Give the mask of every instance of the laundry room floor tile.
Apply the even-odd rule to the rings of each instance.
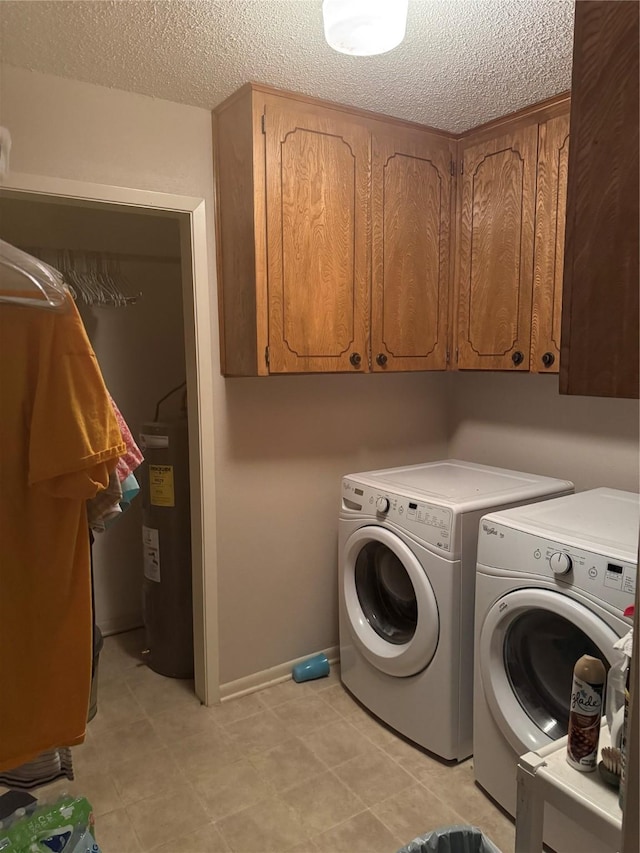
[[[225,731],[216,727],[204,733],[176,741],[165,742],[169,750],[183,774],[190,779],[195,779],[213,770],[219,770],[243,758],[243,751]]]
[[[134,803],[175,789],[187,781],[181,773],[174,759],[165,747],[146,756],[143,760],[135,759],[124,761],[112,769],[112,777],[119,796],[124,805],[130,805]]]
[[[489,806],[484,816],[473,823],[502,851],[513,851],[515,843],[515,827],[512,821],[496,809]]]
[[[332,722],[317,729],[305,737],[305,743],[328,767],[335,767],[357,756],[367,752],[371,749],[371,741],[367,738],[348,720],[341,719]]]
[[[321,692],[321,698],[337,711],[342,716],[347,717],[354,714],[358,714],[361,710],[358,704],[340,684],[336,684]]]
[[[195,695],[192,680],[167,678],[153,671],[142,664],[134,669],[128,669],[125,675],[126,681],[134,696],[149,717],[186,704],[200,704]]]
[[[207,708],[200,704],[190,703],[153,715],[150,719],[153,729],[163,742],[170,743],[192,736],[220,733],[221,730],[217,723],[216,709]]]
[[[75,782],[59,781],[34,792],[37,797],[67,791],[88,796],[96,813],[96,836],[104,853],[342,853],[393,853],[417,836],[444,825],[464,823],[477,825],[504,853],[514,853],[514,825],[473,782],[472,760],[457,764],[444,762],[405,741],[370,715],[339,683],[339,666],[333,666],[329,677],[298,684],[290,680],[207,709],[195,698],[192,682],[164,678],[141,664],[142,631],[106,638],[99,664],[98,716],[88,726],[86,744],[73,749]]]
[[[297,699],[295,699],[277,706],[272,710],[276,717],[282,721],[293,735],[302,736],[309,734],[328,722],[340,720],[340,715],[336,710],[326,704],[320,696],[314,695],[310,695]]]
[[[379,749],[372,749],[366,753],[358,756],[338,766],[334,771],[337,777],[341,779],[349,788],[357,794],[367,807],[372,807],[396,793],[400,792],[412,785],[415,781],[413,777],[404,770],[391,758]]]
[[[276,716],[272,710],[264,709],[262,713],[241,719],[224,727],[225,731],[230,735],[237,748],[249,754],[255,754],[273,748],[293,736],[285,722]]]
[[[194,785],[197,794],[211,819],[215,821],[239,812],[273,796],[274,789],[267,778],[247,759],[242,759],[217,771],[213,771],[198,778]]]
[[[320,833],[327,828],[334,826],[366,809],[364,803],[329,770],[322,774],[281,793],[282,799],[294,808],[299,815],[299,819],[310,837]]]
[[[257,853],[285,853],[293,847],[302,843],[307,836],[300,823],[299,816],[293,808],[277,797],[273,797],[229,817],[224,818],[216,823],[224,839],[233,853],[248,853],[253,850]]]
[[[449,805],[423,786],[415,783],[372,807],[371,811],[395,836],[410,840],[425,833],[428,829],[464,823],[464,819]]]
[[[322,761],[316,756],[300,738],[295,738],[266,752],[260,753],[251,758],[251,763],[265,778],[269,779],[276,791],[281,791],[305,781],[311,777],[315,777],[324,772],[326,768]]]
[[[230,849],[222,837],[218,829],[211,823],[204,826],[199,830],[194,833],[189,834],[180,840],[180,845],[179,849],[185,853],[230,853]],[[153,848],[149,853],[177,853],[177,846],[175,841],[163,843],[159,846]]]
[[[403,841],[398,839],[369,811],[364,811],[330,830],[323,833],[315,840],[319,851],[323,853],[390,853],[402,845]]]

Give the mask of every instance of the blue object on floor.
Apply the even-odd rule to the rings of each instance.
[[[416,838],[396,853],[502,853],[478,827],[466,825],[457,825],[434,830]]]
[[[292,670],[292,674],[294,681],[299,682],[315,679],[327,676],[330,670],[329,662],[326,656],[322,652],[309,658],[295,665]]]

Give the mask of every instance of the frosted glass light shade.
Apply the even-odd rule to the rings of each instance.
[[[338,52],[359,56],[374,55],[390,51],[402,42],[405,35],[408,6],[408,0],[323,0],[323,14],[325,38],[330,46]]]

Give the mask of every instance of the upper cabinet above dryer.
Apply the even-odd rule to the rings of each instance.
[[[461,140],[459,149],[457,270],[456,281],[456,368],[475,369],[558,372],[569,124],[569,99],[565,96],[478,129]]]
[[[452,181],[451,167],[455,152],[455,140],[400,122],[251,84],[214,110],[214,145],[216,169],[218,272],[222,373],[231,376],[316,372],[352,372],[445,369],[447,356]]]
[[[537,124],[476,142],[472,137],[461,146],[458,292],[458,368],[483,369],[529,369],[535,203],[537,140]]]

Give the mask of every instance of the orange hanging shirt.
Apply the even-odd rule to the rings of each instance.
[[[108,484],[108,475],[126,449],[94,354],[74,302],[69,297],[67,310],[60,312],[0,303],[0,770],[14,768],[47,750],[83,742],[89,702],[92,655],[92,629],[90,583],[90,557],[85,502]]]

